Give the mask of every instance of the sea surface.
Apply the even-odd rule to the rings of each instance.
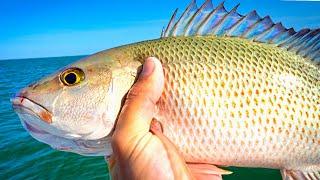
[[[0,180],[9,179],[109,179],[108,169],[103,157],[87,157],[71,153],[58,151],[51,148],[47,145],[39,142],[32,138],[23,128],[18,117],[14,112],[11,106],[10,99],[18,90],[46,75],[50,74],[72,62],[84,56],[75,56],[71,57],[43,58],[34,59],[0,60]],[[227,180],[236,179],[269,179],[281,179],[279,170],[248,168],[241,168],[229,167],[228,169],[234,172],[232,175],[222,177]]]

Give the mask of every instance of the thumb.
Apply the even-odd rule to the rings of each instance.
[[[164,84],[164,76],[162,67],[161,62],[157,59],[152,57],[145,60],[143,67],[143,69],[139,76],[137,82],[133,85],[128,94],[124,105],[120,113],[116,127],[114,133],[118,135],[122,138],[129,138],[135,136],[139,133],[145,133],[149,131],[151,121],[155,114],[156,110],[156,104],[162,93]]]

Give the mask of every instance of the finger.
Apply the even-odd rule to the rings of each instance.
[[[232,174],[232,172],[227,170],[222,169],[216,166],[211,164],[197,163],[187,163],[188,166],[191,171],[196,174],[204,174],[221,175],[227,175]]]
[[[209,174],[204,174],[192,173],[192,177],[193,175],[194,179],[199,180],[209,180],[207,179],[214,180],[222,180],[222,176],[221,175]]]
[[[118,165],[116,161],[116,159],[114,155],[111,155],[107,160],[109,170],[108,168],[108,171],[111,177],[111,179],[119,179],[119,169]]]
[[[155,105],[162,93],[164,84],[164,78],[162,66],[159,60],[155,58],[148,58],[144,63],[142,72],[141,72],[137,81],[130,90],[127,96],[125,103],[119,116],[115,131],[114,133],[120,135],[120,134],[125,135],[123,138],[127,137],[127,135],[134,136],[138,133],[143,133],[148,132],[150,127],[150,123],[154,115],[156,110]]]
[[[151,128],[151,132],[159,138],[162,143],[164,147],[168,157],[170,161],[172,171],[174,175],[175,179],[193,179],[189,168],[186,165],[185,161],[183,157],[179,152],[179,151],[176,147],[167,137],[162,134],[162,130],[157,127],[155,128]],[[157,123],[155,122],[154,122],[155,124]]]

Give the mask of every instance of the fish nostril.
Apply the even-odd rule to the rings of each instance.
[[[24,90],[22,90],[14,95],[16,96],[14,97],[27,97],[28,96],[28,92],[27,91],[23,89]]]
[[[27,87],[34,89],[39,85],[37,83],[33,83],[31,84]]]
[[[38,85],[37,83],[33,83],[33,84],[28,85],[28,87],[23,89],[19,92],[18,92],[13,96],[16,97],[29,97],[27,96],[31,94],[27,91],[29,91],[31,90],[31,91],[35,89]]]
[[[28,85],[28,87],[32,88],[36,83],[30,83],[32,84]]]

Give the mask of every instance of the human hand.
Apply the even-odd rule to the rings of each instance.
[[[164,84],[164,77],[162,67],[160,61],[155,58],[148,58],[143,66],[143,69],[137,81],[128,93],[127,98],[119,116],[112,139],[113,154],[109,160],[109,166],[112,179],[192,179],[199,178],[203,179],[208,177],[221,179],[220,175],[213,175],[209,173],[204,176],[193,172],[195,166],[189,167],[174,145],[156,128],[150,128],[150,124],[152,124],[154,116],[157,110],[156,104],[162,93]]]

